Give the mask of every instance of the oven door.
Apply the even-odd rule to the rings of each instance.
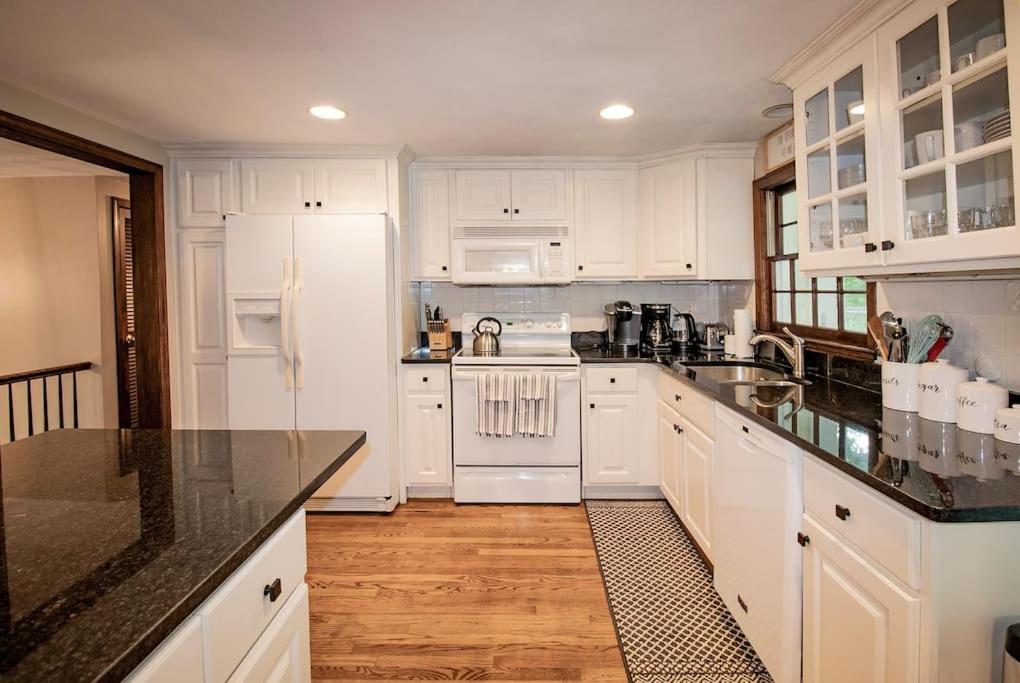
[[[533,284],[542,282],[542,260],[541,245],[538,240],[522,239],[516,240],[455,238],[451,240],[452,256],[452,282],[456,284]]]
[[[493,467],[518,466],[547,467],[561,466],[579,467],[581,449],[580,426],[580,368],[573,366],[518,367],[471,366],[453,368],[453,460],[456,467],[473,466]],[[497,369],[515,372],[537,371],[554,374],[557,378],[556,397],[556,431],[553,437],[530,437],[516,436],[505,438],[480,436],[476,432],[477,421],[476,376],[480,373]]]

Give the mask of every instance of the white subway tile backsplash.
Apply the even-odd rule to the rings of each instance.
[[[976,315],[971,318],[972,330],[972,339],[971,346],[976,350],[1001,353],[1003,349],[1003,336],[1004,322],[1002,316],[982,315]]]

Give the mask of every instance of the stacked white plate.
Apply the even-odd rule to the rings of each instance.
[[[1010,112],[1006,110],[997,114],[986,121],[982,128],[983,141],[986,143],[1009,137],[1011,133]]]

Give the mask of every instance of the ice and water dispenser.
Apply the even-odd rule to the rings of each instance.
[[[280,295],[278,294],[262,297],[245,297],[237,296],[232,298],[232,346],[235,351],[263,352],[280,349],[282,344],[281,323],[282,312]]]

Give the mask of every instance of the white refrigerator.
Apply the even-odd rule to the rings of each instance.
[[[392,226],[386,215],[229,215],[226,230],[226,277],[228,324],[228,413],[230,429],[265,429],[298,430],[293,436],[295,458],[313,457],[316,440],[304,438],[300,430],[355,429],[367,431],[366,446],[314,495],[307,508],[340,511],[389,510],[394,506],[397,492],[396,441],[396,355],[391,328],[394,320]]]

